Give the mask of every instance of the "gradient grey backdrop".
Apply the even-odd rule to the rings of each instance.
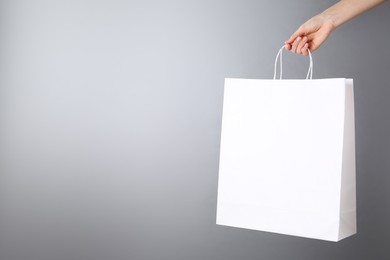
[[[390,7],[388,3],[339,28],[314,55],[314,78],[350,77],[355,79],[358,215],[358,234],[338,243],[333,243],[215,225],[219,148],[224,77],[271,78],[275,54],[285,39],[303,22],[337,1],[319,0],[271,1],[251,0],[143,1],[121,0],[0,0],[0,260],[242,260],[329,260],[384,260],[390,258],[390,50]],[[285,64],[286,78],[304,78],[308,63],[306,58],[286,53]]]

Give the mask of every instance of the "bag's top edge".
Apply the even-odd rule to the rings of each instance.
[[[252,78],[254,79],[246,78],[225,78],[226,81],[226,79],[241,80],[251,80],[268,81],[300,81],[323,80],[349,80],[353,78],[330,78],[312,79],[281,79],[283,80],[278,79],[274,80],[275,79],[258,79]]]

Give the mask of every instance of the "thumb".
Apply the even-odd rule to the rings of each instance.
[[[285,43],[289,44],[293,43],[298,36],[301,36],[305,34],[305,30],[304,32],[302,25],[301,27],[299,27],[297,31],[295,31]]]

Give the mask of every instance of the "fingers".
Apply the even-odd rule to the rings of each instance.
[[[301,51],[304,56],[307,56],[308,54],[309,48],[309,44],[307,43],[306,42]]]
[[[292,43],[285,42],[285,47],[286,49],[298,54],[308,55],[308,51],[309,47],[308,39],[306,36],[300,37],[302,36],[298,36]]]
[[[302,51],[302,49],[307,42],[308,38],[307,40],[307,37],[305,37],[301,38],[301,39],[297,45],[295,52],[298,54],[303,54]]]
[[[292,34],[289,39],[285,41],[285,47],[287,50],[291,50],[292,48],[292,46],[295,41],[299,35],[301,35],[302,31],[301,33],[301,26],[297,31]]]
[[[298,54],[302,54],[302,50],[303,46],[307,43],[307,37],[303,37],[299,36],[293,43],[292,46],[291,51]]]
[[[299,35],[292,44],[291,50],[294,54],[295,53],[299,44],[301,40],[301,38]]]

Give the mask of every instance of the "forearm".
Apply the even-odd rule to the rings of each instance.
[[[321,14],[331,20],[335,28],[355,17],[368,10],[386,1],[384,0],[342,0],[337,3],[326,10]]]

